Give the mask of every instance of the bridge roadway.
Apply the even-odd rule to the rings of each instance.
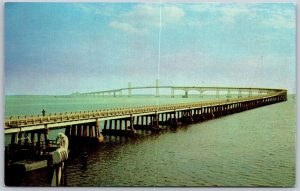
[[[260,95],[241,98],[242,97],[219,100],[202,102],[146,106],[117,109],[100,110],[88,112],[74,113],[67,113],[58,115],[25,117],[5,120],[5,130],[6,138],[10,138],[10,143],[5,149],[6,173],[9,165],[28,159],[47,160],[47,164],[51,166],[51,160],[49,160],[49,155],[56,147],[54,140],[49,140],[48,136],[50,129],[60,128],[64,129],[65,133],[68,137],[71,145],[82,144],[89,144],[104,142],[104,135],[111,135],[132,136],[142,133],[154,132],[167,128],[173,128],[183,124],[189,124],[219,117],[280,102],[287,100],[287,90],[270,90],[268,95]],[[24,163],[16,163],[19,165]]]
[[[253,106],[253,108],[273,103],[287,100],[287,90],[271,89],[263,89],[265,90],[273,90],[267,95],[262,95],[240,98],[235,98],[220,100],[202,102],[173,104],[149,106],[132,107],[128,108],[102,110],[82,112],[78,113],[74,112],[62,114],[46,116],[37,116],[12,118],[5,120],[5,134],[14,134],[20,132],[34,131],[42,129],[64,128],[74,126],[88,124],[94,124],[94,128],[97,128],[92,131],[101,131],[100,122],[104,121],[105,125],[104,129],[106,130],[107,125],[107,121],[120,120],[120,131],[122,128],[122,119],[124,119],[126,123],[125,129],[128,130],[127,121],[128,119],[132,131],[133,129],[134,123],[141,123],[140,121],[134,122],[134,119],[145,116],[158,116],[158,118],[152,119],[152,123],[155,121],[160,122],[160,120],[167,121],[167,115],[164,120],[162,114],[169,114],[169,121],[172,117],[171,113],[174,113],[173,118],[176,118],[175,113],[178,119],[184,117],[187,111],[194,115],[200,115],[205,112],[213,115],[219,111],[226,110],[231,107],[241,110],[250,107],[248,103]],[[112,129],[112,124],[110,123],[110,129]],[[142,126],[146,122],[142,122]]]
[[[131,83],[127,88],[123,88],[110,90],[92,92],[77,94],[73,94],[75,95],[92,96],[101,96],[114,94],[112,95],[116,98],[117,94],[122,95],[123,90],[124,91],[128,91],[127,95],[131,98],[131,91],[133,90],[150,89],[156,89],[156,95],[158,98],[159,94],[159,89],[170,89],[171,95],[171,97],[174,97],[175,93],[173,92],[178,91],[182,91],[186,94],[183,95],[188,98],[188,92],[191,91],[198,91],[202,97],[203,92],[208,91],[215,91],[216,93],[216,97],[219,97],[219,92],[227,92],[227,97],[231,97],[231,94],[234,92],[240,96],[238,97],[242,97],[242,92],[247,93],[251,97],[253,92],[257,92],[257,94],[268,94],[276,91],[280,91],[280,89],[263,88],[251,87],[246,88],[242,87],[217,87],[211,86],[207,87],[199,86],[158,86],[160,85],[154,86],[147,86],[131,87]]]

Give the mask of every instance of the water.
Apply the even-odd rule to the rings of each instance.
[[[58,113],[87,111],[111,108],[120,108],[138,106],[143,106],[161,104],[178,103],[195,102],[216,99],[215,96],[207,95],[200,99],[199,96],[192,96],[189,98],[184,98],[178,97],[173,98],[167,97],[161,97],[158,99],[155,97],[135,96],[131,97],[90,97],[81,97],[59,96],[5,96],[5,118],[14,117],[28,115],[26,116],[33,115],[42,114],[43,108],[46,112],[46,114],[53,113],[51,114]],[[225,99],[225,96],[223,96],[218,99]]]
[[[95,146],[83,146],[73,149],[73,154],[68,162],[67,175],[67,186],[256,186],[289,187],[295,184],[295,158],[296,106],[294,98],[290,97],[288,101],[227,116],[216,119],[161,132],[157,134],[146,134],[139,138],[105,137],[106,144]],[[47,186],[44,179],[39,178],[43,171],[34,171],[25,177],[22,186]],[[89,102],[91,107],[102,103],[106,106],[117,105],[117,100],[110,102],[111,98],[95,103]],[[71,104],[67,102],[63,107],[58,101],[57,110],[63,109],[71,110],[74,103],[73,99]],[[84,150],[88,155],[87,167],[83,168],[81,154]],[[128,102],[146,103],[143,98],[137,99],[126,98]],[[193,101],[200,98],[178,99],[172,101]],[[75,104],[75,108],[82,109],[77,106],[87,107],[87,105],[83,104]],[[155,98],[148,98],[147,103],[152,99],[154,104]],[[166,102],[171,101],[165,97]]]

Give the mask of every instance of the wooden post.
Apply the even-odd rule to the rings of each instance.
[[[174,120],[175,126],[177,126],[177,122],[176,111],[174,111]]]
[[[99,137],[100,135],[100,127],[99,127],[96,125],[94,129],[95,129],[95,134],[94,132],[95,137]]]
[[[154,116],[152,114],[150,117],[151,125],[152,128],[154,124]]]
[[[80,125],[78,123],[76,126],[76,136],[81,136],[80,133]]]
[[[130,125],[131,131],[134,131],[133,122],[134,119],[131,113],[130,115]]]
[[[65,134],[66,136],[70,135],[70,126],[67,126],[65,129]]]
[[[107,120],[105,120],[104,123],[104,128],[106,131],[107,127]]]
[[[21,142],[22,138],[22,132],[19,132],[18,135],[18,143],[19,145],[23,142]]]
[[[97,137],[95,135],[95,127],[97,127],[93,125],[91,129],[91,135],[89,136],[93,137]]]
[[[12,145],[15,144],[16,140],[16,133],[12,133],[14,134],[11,134],[11,143]]]
[[[23,135],[24,143],[26,145],[28,145],[28,138],[26,133],[24,131]]]
[[[31,133],[31,140],[33,146],[35,142],[35,135],[34,131],[32,132]]]
[[[70,125],[70,128],[69,135],[74,135],[75,133],[74,134],[75,126],[77,125]]]
[[[99,127],[97,126],[95,126],[95,137],[99,137],[100,136]]]
[[[73,135],[78,136],[78,125],[75,125],[75,127]]]
[[[81,127],[81,132],[80,136],[84,136],[84,126],[83,125],[79,126]]]
[[[94,134],[94,130],[95,126],[94,125],[90,126],[90,127],[89,131],[90,129],[89,133],[89,137],[95,137]]]
[[[125,121],[125,130],[127,131],[128,130],[128,126],[127,121],[129,120],[125,119],[124,123]]]
[[[148,127],[148,115],[146,115],[146,124]]]
[[[45,129],[46,127],[44,134],[44,138],[45,146],[47,149],[48,145],[48,140],[49,128],[48,130],[46,126]]]
[[[117,130],[117,120],[115,118],[114,123],[114,130]]]
[[[156,121],[156,125],[155,123],[157,129],[159,126],[159,115],[156,111],[156,117],[155,115]]]
[[[99,130],[97,126],[95,126],[94,129],[94,137],[99,137],[99,136],[98,133],[99,135]]]
[[[92,137],[92,131],[94,124],[90,124],[88,127],[88,131],[87,134],[88,132],[88,137]]]
[[[140,124],[139,123],[139,116],[137,116],[136,121],[136,125]]]
[[[41,135],[42,137],[40,130],[38,133],[38,140],[37,145],[39,156],[41,153]]]
[[[120,119],[119,122],[119,129],[122,130],[122,121],[124,120]]]
[[[112,126],[112,120],[110,120],[109,123],[109,129],[111,132]]]
[[[88,133],[89,133],[90,124],[85,124],[84,129],[85,138],[86,137],[90,136],[89,135]]]

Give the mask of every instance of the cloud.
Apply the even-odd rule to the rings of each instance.
[[[295,10],[288,9],[282,9],[276,8],[278,9],[273,9],[269,10],[269,14],[270,16],[262,20],[262,23],[267,26],[272,27],[276,29],[285,28],[289,29],[293,29],[296,27],[295,20]]]
[[[246,8],[243,6],[234,6],[232,7],[226,6],[221,9],[222,17],[220,19],[221,22],[226,23],[231,23],[231,24],[235,23],[236,19],[236,17],[241,16],[239,15],[244,15],[248,17],[252,17],[253,16],[251,12]]]
[[[74,6],[75,7],[87,13],[92,14],[99,15],[103,16],[110,17],[114,16],[115,8],[109,4],[105,4],[101,3],[97,4],[81,3],[75,3]]]
[[[147,30],[143,28],[139,28],[135,27],[132,25],[128,23],[115,21],[113,21],[109,23],[109,26],[113,28],[119,29],[125,32],[140,34],[142,34],[146,32],[147,32]]]
[[[188,8],[192,11],[207,14],[214,14],[218,15],[217,20],[223,23],[228,24],[234,24],[236,20],[236,16],[237,17],[241,15],[245,15],[249,17],[253,16],[252,15],[252,12],[249,10],[245,4],[238,4],[232,3],[228,4],[220,3],[208,3],[204,4],[192,5]]]
[[[186,4],[169,4],[161,4],[161,26],[174,25],[178,25],[192,27],[201,27],[216,23],[219,23],[227,25],[234,25],[239,20],[255,22],[255,25],[260,25],[266,27],[277,29],[283,29],[281,28],[291,29],[295,28],[295,11],[290,4],[284,4],[248,3],[244,4],[238,3],[208,3]],[[160,4],[141,3],[132,6],[128,9],[121,9],[109,4],[102,4],[98,6],[86,4],[78,4],[76,6],[85,12],[97,15],[106,16],[109,20],[109,26],[113,28],[118,29],[130,33],[140,34],[148,32],[149,30],[160,26]],[[191,17],[189,13],[197,13],[201,14],[201,17]],[[181,21],[185,18],[184,22]]]
[[[122,13],[116,18],[112,20],[109,24],[110,27],[116,28],[126,32],[135,33],[144,33],[155,27],[160,27],[160,22],[162,26],[171,24],[175,24],[181,20],[185,16],[185,12],[180,8],[174,5],[162,5],[161,10],[161,21],[160,20],[160,8],[158,4],[138,4],[133,7],[128,12]]]
[[[183,26],[190,27],[201,27],[206,26],[211,24],[211,23],[210,21],[196,20],[189,20],[187,21],[182,23]]]
[[[163,20],[165,24],[170,23],[176,22],[180,20],[181,18],[185,16],[185,12],[183,11],[184,10],[175,6],[168,6],[163,8],[162,9],[162,22]]]
[[[217,15],[216,20],[225,24],[233,24],[236,22],[237,18],[241,18],[255,21],[256,23],[261,25],[278,29],[282,28],[286,28],[290,29],[295,28],[295,11],[289,7],[285,7],[284,4],[277,6],[272,5],[274,4],[242,4],[230,3],[226,4],[222,3],[207,3],[203,4],[190,5],[189,10],[200,13],[205,14],[210,14]]]
[[[134,6],[132,10],[126,13],[122,16],[124,20],[131,21],[137,23],[141,23],[154,26],[159,26],[160,20],[160,9],[159,5],[155,4],[154,5],[148,4],[140,4],[135,6]],[[180,20],[185,14],[185,12],[180,8],[173,5],[162,5],[161,10],[162,25],[163,24],[168,24],[176,22]]]
[[[273,28],[279,29],[284,28],[291,29],[295,28],[295,22],[279,15],[274,15],[273,17],[263,20],[262,23]]]

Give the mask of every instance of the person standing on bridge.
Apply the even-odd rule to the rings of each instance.
[[[42,115],[45,116],[46,111],[43,109],[42,111]]]

